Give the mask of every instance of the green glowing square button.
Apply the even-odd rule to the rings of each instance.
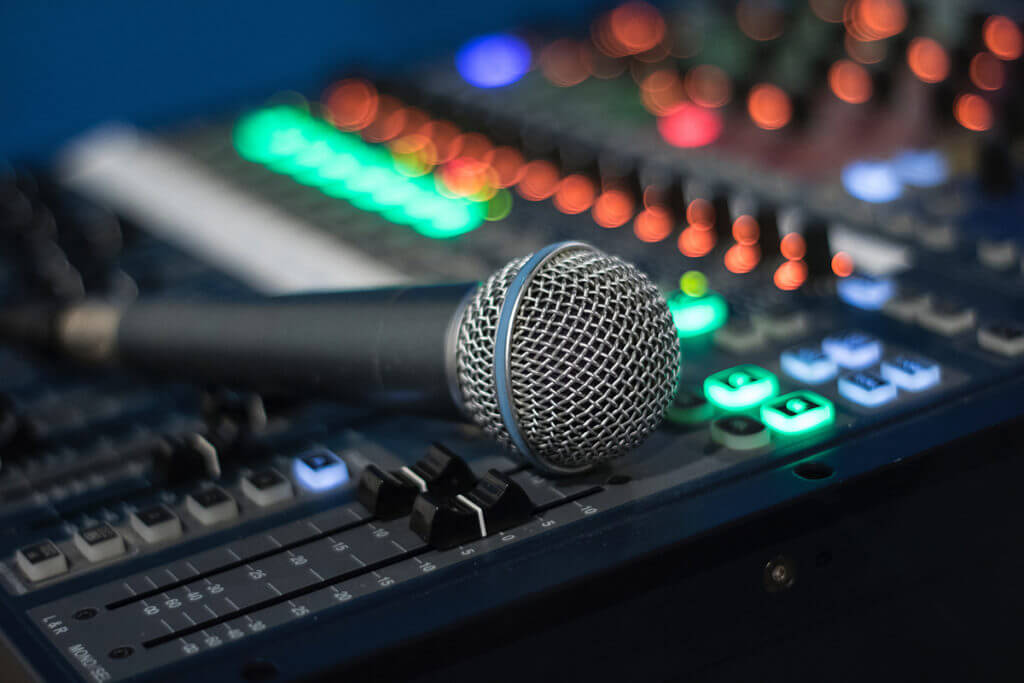
[[[799,434],[832,424],[835,419],[835,410],[831,401],[811,391],[799,390],[776,398],[761,406],[761,420],[775,431],[786,434]]]
[[[748,364],[738,366],[717,372],[706,378],[704,382],[704,392],[709,401],[720,408],[730,411],[742,410],[756,406],[778,393],[778,382],[775,375],[758,366]]]

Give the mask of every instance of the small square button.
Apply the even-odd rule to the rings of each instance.
[[[983,349],[1007,356],[1016,356],[1024,354],[1024,324],[1013,322],[1002,322],[982,326],[978,331],[978,343]]]
[[[895,384],[873,372],[865,371],[859,371],[845,375],[839,379],[838,388],[839,394],[860,405],[872,407],[887,403],[895,399],[897,395],[897,388]]]
[[[951,299],[938,299],[918,314],[918,323],[923,327],[937,333],[947,336],[951,336],[973,328],[976,322],[976,314],[974,310],[961,302]]]
[[[666,417],[673,422],[680,424],[692,424],[706,421],[712,417],[713,407],[707,400],[703,394],[683,386],[677,390],[676,394],[666,410]]]
[[[156,505],[131,513],[130,518],[130,524],[133,530],[148,543],[153,544],[164,542],[179,537],[183,532],[180,519],[164,505]]]
[[[218,487],[212,487],[192,493],[186,497],[186,508],[192,516],[205,526],[213,525],[233,519],[238,516],[238,508],[234,499],[222,489]]]
[[[85,558],[94,563],[103,561],[121,555],[125,553],[125,545],[122,536],[108,524],[103,523],[81,529],[76,533],[73,539],[75,545]]]
[[[294,458],[293,464],[293,473],[299,484],[310,491],[324,491],[335,488],[344,484],[349,481],[349,472],[346,464],[338,455],[326,448],[317,448]]]
[[[715,344],[734,353],[744,353],[763,346],[765,342],[765,336],[763,330],[750,319],[745,317],[733,317],[715,332],[714,337]]]
[[[837,293],[840,299],[852,306],[865,310],[880,310],[892,297],[895,289],[892,280],[885,278],[877,278],[859,274],[855,274],[839,280],[836,285]]]
[[[715,373],[706,378],[704,384],[705,395],[710,402],[725,410],[741,410],[755,406],[778,393],[778,381],[774,374],[758,366],[748,364],[726,369]]]
[[[941,369],[938,363],[918,356],[900,355],[881,362],[881,375],[901,389],[917,392],[926,390],[938,384],[941,379]]]
[[[753,418],[743,415],[728,415],[712,422],[710,429],[714,441],[732,450],[750,450],[767,446],[770,442],[770,436],[767,429],[763,423]]]
[[[768,402],[761,407],[761,420],[774,431],[792,435],[800,434],[832,424],[835,419],[835,410],[831,401],[811,391],[801,390],[783,395]]]
[[[930,305],[932,297],[929,293],[908,287],[901,287],[898,293],[886,302],[883,307],[883,312],[905,322],[914,322],[921,312],[927,309]]]
[[[785,350],[780,357],[780,365],[784,372],[799,381],[809,384],[819,384],[835,377],[838,371],[837,365],[833,359],[818,348],[810,347],[798,347]]]
[[[285,477],[275,470],[268,468],[249,475],[243,478],[240,486],[243,493],[249,500],[261,507],[269,506],[291,498],[293,494],[291,483]]]
[[[882,354],[882,342],[876,338],[861,331],[849,331],[826,337],[822,343],[822,349],[827,354],[841,367],[852,369],[861,369],[877,363]]]
[[[68,572],[68,563],[65,555],[53,542],[47,539],[20,549],[15,554],[17,566],[28,579],[34,582],[41,581]]]

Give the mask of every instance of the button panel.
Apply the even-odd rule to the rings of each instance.
[[[156,505],[131,513],[130,518],[130,523],[133,530],[147,543],[154,544],[165,542],[176,538],[182,535],[182,527],[180,519],[169,509],[163,505]]]
[[[774,374],[756,365],[747,364],[726,369],[710,375],[704,382],[704,392],[709,401],[720,408],[730,411],[742,410],[756,406],[778,392],[778,381]]]
[[[780,355],[780,366],[787,375],[801,382],[808,384],[819,384],[834,378],[838,371],[837,365],[831,357],[818,348],[809,346],[789,348]]]
[[[88,561],[95,563],[110,559],[124,554],[126,549],[123,537],[112,527],[108,524],[100,524],[81,529],[73,537],[75,546]]]
[[[866,333],[859,331],[849,331],[826,337],[822,343],[822,349],[827,354],[841,367],[849,369],[860,369],[868,367],[878,362],[881,357],[883,347],[881,341]]]
[[[941,380],[941,369],[938,363],[918,356],[899,355],[881,362],[880,374],[899,388],[907,391],[918,392],[929,389],[937,385]]]
[[[874,407],[882,405],[895,399],[897,395],[897,386],[875,372],[862,370],[842,376],[838,383],[838,391],[842,396],[855,403],[863,406]]]
[[[346,484],[349,480],[349,474],[347,464],[336,454],[327,448],[318,448],[296,456],[293,462],[293,474],[297,482],[306,490],[318,492],[333,489]]]
[[[798,390],[773,399],[761,407],[761,419],[774,431],[789,435],[795,435],[826,427],[835,421],[835,410],[832,402],[816,393],[805,390]]]

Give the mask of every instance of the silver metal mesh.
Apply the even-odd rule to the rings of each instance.
[[[513,403],[521,432],[536,457],[562,468],[576,468],[619,456],[640,444],[657,425],[674,392],[679,366],[678,342],[667,304],[647,277],[630,264],[585,246],[557,253],[536,272],[524,292],[512,327],[510,370]],[[456,355],[458,380],[467,412],[484,431],[514,450],[497,403],[494,358],[499,312],[509,286],[529,256],[511,262],[481,285],[466,310],[459,333]]]

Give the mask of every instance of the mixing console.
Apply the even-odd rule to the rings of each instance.
[[[552,479],[524,465],[468,425],[182,381],[79,366],[22,349],[0,348],[0,600],[6,643],[27,678],[95,680],[301,676],[363,657],[778,505],[1024,414],[1024,266],[1020,228],[1024,195],[1019,169],[1024,115],[1021,17],[895,0],[816,0],[788,3],[744,1],[659,7],[628,1],[571,37],[526,30],[477,37],[443,60],[400,75],[346,74],[308,98],[287,92],[229,115],[155,133],[117,125],[93,131],[71,143],[52,172],[0,168],[1,292],[3,301],[219,297],[483,278],[506,263],[554,241],[581,239],[640,266],[664,292],[678,333],[684,370],[662,427],[636,452],[580,475]]]

